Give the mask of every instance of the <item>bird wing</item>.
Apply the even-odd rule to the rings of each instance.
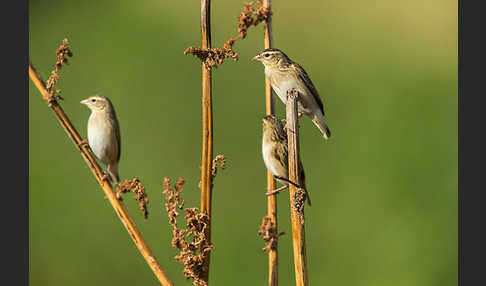
[[[121,160],[120,159],[121,153],[121,138],[120,131],[119,127],[117,128],[116,129],[116,133],[115,133],[118,145],[118,152],[117,161]]]
[[[113,121],[115,140],[116,138],[117,149],[118,153],[117,154],[117,162],[119,162],[121,154],[121,139],[119,123],[115,113],[113,109],[112,111],[112,116],[111,116]]]
[[[274,150],[275,153],[274,154],[275,157],[284,168],[286,170],[288,170],[288,146],[286,141],[284,144],[277,144],[277,146]]]
[[[313,84],[310,78],[303,68],[298,64],[294,62],[292,65],[293,68],[296,73],[298,78],[303,81],[305,85],[310,92],[320,108],[324,116],[324,109],[323,104],[319,96],[319,94],[317,90]]]

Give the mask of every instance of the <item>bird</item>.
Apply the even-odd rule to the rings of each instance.
[[[288,139],[282,123],[275,115],[268,115],[263,117],[262,155],[266,167],[277,181],[283,185],[283,186],[277,189],[267,192],[267,195],[271,195],[279,192],[287,188],[289,183],[297,187],[305,190],[309,205],[312,205],[305,186],[305,176],[303,166],[301,160],[299,160],[299,176],[302,182],[302,186],[290,181],[288,177]]]
[[[297,63],[291,60],[285,53],[278,49],[270,48],[262,51],[252,58],[252,60],[261,62],[265,68],[265,75],[269,80],[273,89],[284,104],[286,104],[288,91],[294,89],[301,94],[298,99],[298,108],[299,118],[305,113],[320,131],[325,140],[331,138],[331,132],[324,118],[324,107],[317,90],[305,70]]]
[[[120,126],[112,103],[108,97],[101,95],[94,95],[81,101],[80,103],[87,106],[91,111],[87,126],[88,142],[84,141],[80,142],[85,144],[88,143],[92,151],[101,162],[107,166],[107,171],[108,175],[104,174],[103,179],[107,179],[109,177],[114,184],[119,184],[119,179],[118,166],[120,158],[121,143],[120,136]]]

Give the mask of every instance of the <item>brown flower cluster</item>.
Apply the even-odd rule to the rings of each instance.
[[[48,78],[46,88],[50,96],[49,101],[53,100],[62,99],[62,96],[56,95],[62,91],[59,89],[54,89],[55,85],[56,85],[60,78],[58,71],[61,69],[63,64],[67,64],[68,60],[66,56],[72,57],[73,55],[71,51],[68,46],[68,40],[65,38],[60,46],[56,50],[57,60],[54,65],[55,69],[51,73],[50,77]]]
[[[209,216],[205,213],[200,213],[199,208],[185,208],[186,215],[184,217],[187,223],[185,229],[179,228],[176,220],[179,215],[178,211],[183,209],[185,201],[181,199],[181,194],[185,181],[182,179],[178,179],[173,189],[170,186],[170,179],[165,176],[163,185],[164,189],[163,193],[166,199],[165,208],[168,213],[169,221],[173,228],[173,232],[172,247],[179,249],[179,254],[175,256],[175,259],[184,265],[183,275],[188,279],[191,278],[193,281],[193,285],[200,286],[204,286],[208,284],[202,279],[203,272],[205,274],[203,262],[211,250],[214,246],[209,241],[207,234],[207,230],[209,226]]]
[[[198,47],[189,47],[184,51],[184,55],[192,54],[201,60],[208,71],[212,68],[222,64],[225,58],[230,58],[234,61],[238,61],[238,54],[233,50],[233,46],[236,40],[243,39],[245,38],[248,32],[248,27],[255,26],[264,21],[266,21],[271,14],[270,6],[266,6],[263,4],[263,0],[256,0],[257,5],[255,9],[255,1],[252,1],[245,4],[243,10],[237,15],[238,23],[238,31],[239,35],[233,38],[228,39],[224,44],[223,47],[207,49],[203,49]]]
[[[257,3],[256,10],[254,7],[255,1],[248,2],[244,5],[244,9],[239,13],[238,18],[239,23],[238,27],[239,37],[244,40],[248,32],[248,28],[252,26],[257,26],[261,22],[266,21],[271,14],[270,6],[266,6],[263,4],[263,0],[258,0]]]
[[[232,46],[234,43],[234,39],[230,39],[225,42],[224,47],[208,49],[204,49],[197,47],[189,47],[184,51],[184,55],[192,54],[200,59],[203,63],[205,67],[209,70],[213,67],[217,67],[218,64],[222,64],[225,58],[231,58],[235,61],[237,61],[238,57],[237,53],[232,50]]]
[[[218,162],[220,168],[225,169],[226,167],[226,158],[225,156],[220,154],[221,155],[218,155],[213,159],[211,169],[211,176],[213,180],[216,176],[218,168]]]
[[[148,214],[147,205],[149,201],[144,187],[138,178],[134,177],[131,181],[127,180],[119,184],[119,187],[116,195],[119,200],[122,200],[121,194],[123,193],[134,192],[134,199],[139,202],[139,207],[145,219],[148,219]]]
[[[262,223],[259,229],[258,234],[258,235],[262,235],[262,238],[265,242],[265,246],[263,249],[264,252],[267,252],[271,250],[275,250],[277,246],[277,238],[284,234],[284,232],[277,233],[275,226],[270,217],[266,216],[264,216],[262,220]]]

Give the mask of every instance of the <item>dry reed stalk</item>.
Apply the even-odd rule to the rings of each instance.
[[[291,215],[292,235],[294,261],[296,284],[298,286],[308,286],[308,276],[306,260],[305,228],[304,223],[304,205],[306,197],[305,190],[298,188],[292,184],[289,184],[290,206]],[[299,143],[299,131],[297,113],[297,104],[298,92],[292,89],[287,93],[286,114],[287,133],[288,139],[288,150],[289,180],[296,183],[298,185],[302,185],[302,178],[300,178],[299,165],[300,148]]]
[[[274,286],[278,285],[278,250],[277,239],[275,239],[274,245],[268,251],[268,282],[270,286]],[[264,22],[264,47],[265,49],[273,47],[272,22],[271,21],[271,0],[264,0],[263,5],[267,10],[267,16]],[[267,216],[272,224],[276,232],[278,231],[277,226],[277,195],[275,194],[267,197]],[[265,76],[265,93],[266,115],[274,114],[274,98],[272,95],[272,88],[269,79]],[[271,173],[267,169],[267,192],[271,191],[275,189],[275,181]]]
[[[206,67],[204,63],[201,64],[202,74],[202,150],[201,173],[201,181],[200,185],[201,191],[201,213],[205,213],[208,217],[208,219],[205,236],[207,240],[200,247],[204,247],[211,244],[211,210],[212,186],[212,178],[213,142],[213,125],[212,102],[212,73],[211,69]],[[211,50],[210,6],[210,0],[201,0],[201,41],[202,49]],[[202,280],[208,283],[209,275],[210,252],[204,257],[202,273]]]
[[[52,91],[52,89],[59,78],[57,71],[64,61],[61,60],[59,66],[56,62],[56,67],[55,76],[50,79],[55,79],[53,85],[51,80],[49,82],[49,91],[30,61],[29,63],[29,77],[53,111],[56,117],[68,135],[72,140],[75,146],[80,152],[83,158],[94,175],[120,220],[129,234],[131,238],[161,284],[165,286],[173,285],[169,278],[163,270],[134,224],[121,201],[119,201],[110,183],[102,179],[103,175],[102,170],[94,158],[87,144],[82,144],[83,140],[70,121],[57,101],[59,97],[55,95],[58,91]],[[65,40],[62,45],[67,46],[67,40]]]

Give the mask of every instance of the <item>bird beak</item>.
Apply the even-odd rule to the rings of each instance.
[[[261,60],[261,56],[260,55],[256,55],[256,56],[252,58],[252,61],[260,61]]]
[[[80,100],[80,104],[82,104],[87,105],[89,101],[90,100],[86,99],[81,101]]]

